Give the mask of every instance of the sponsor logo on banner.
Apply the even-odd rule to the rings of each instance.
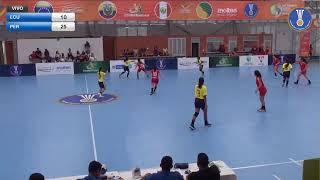
[[[256,55],[254,56],[240,56],[240,60],[239,65],[242,66],[268,66],[268,55]]]
[[[167,19],[171,14],[172,10],[171,5],[167,2],[161,1],[157,3],[154,10],[155,11],[155,15],[160,19]]]
[[[122,60],[111,60],[110,63],[110,71],[113,72],[122,72],[123,70],[124,65],[124,61]],[[136,60],[131,60],[134,62],[131,62],[131,64],[129,66],[130,71],[137,71],[137,69],[136,65],[138,61]],[[141,62],[144,63],[145,63],[144,59],[141,59]]]
[[[238,14],[238,9],[236,8],[221,8],[217,9],[217,15],[220,16],[228,16],[230,17],[239,15]]]
[[[39,13],[52,13],[53,11],[53,7],[49,2],[45,1],[39,1],[35,4],[34,8],[34,12]]]
[[[230,64],[228,58],[222,58],[217,62],[219,63],[215,66],[219,66],[217,67],[221,66],[219,67],[224,66],[222,67],[228,66],[232,66],[231,62]]]
[[[161,70],[167,69],[166,68],[167,65],[165,60],[163,59],[158,59],[156,63],[157,68]]]
[[[65,62],[67,63],[37,63],[36,66],[36,75],[49,75],[66,74],[74,74],[74,64],[70,62]]]
[[[200,2],[196,8],[196,13],[199,18],[203,19],[207,19],[211,17],[213,10],[211,4],[209,2],[203,1],[205,2]]]
[[[60,102],[65,104],[78,105],[86,105],[104,103],[113,101],[117,99],[117,96],[109,94],[104,94],[103,97],[101,97],[97,94],[82,94],[78,95],[74,95],[65,97],[60,99]]]
[[[312,22],[312,16],[310,12],[306,9],[302,8],[297,8],[293,10],[292,10],[290,14],[289,15],[289,19],[288,17],[289,24],[291,28],[297,31],[302,31],[306,30],[311,26]]]
[[[37,66],[37,70],[38,72],[51,73],[54,71],[54,67],[50,66],[42,66],[38,68]]]
[[[179,13],[182,14],[191,14],[192,12],[190,6],[191,8],[191,4],[185,3],[186,4],[181,4],[181,8],[179,9]]]
[[[199,66],[197,62],[197,58],[178,58],[178,69],[198,69],[199,67]],[[203,60],[203,65],[204,69],[210,68],[209,67],[209,58],[207,57],[201,57],[202,62]]]
[[[6,11],[6,8],[2,5],[0,5],[0,17],[4,15]]]
[[[109,1],[105,1],[101,3],[98,8],[98,12],[101,17],[108,20],[111,19],[112,19],[116,16],[117,12],[117,9],[115,4]]]
[[[270,7],[270,11],[271,15],[275,16],[276,17],[284,16],[285,15],[289,15],[290,13],[293,9],[297,8],[297,4],[285,3],[284,2],[282,3],[272,4]]]
[[[13,76],[20,76],[22,73],[22,67],[18,65],[12,65],[14,66],[10,66],[10,74]]]
[[[141,4],[136,4],[136,3],[134,4],[129,8],[128,13],[124,14],[125,17],[148,17],[151,15],[149,14],[144,14],[143,7]]]
[[[258,6],[254,3],[248,3],[245,7],[244,12],[245,16],[249,17],[250,18],[255,18],[257,16],[258,12]]]

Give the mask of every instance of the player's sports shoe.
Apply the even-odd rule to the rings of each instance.
[[[189,127],[191,131],[192,129],[192,131],[196,129],[194,126],[194,125],[191,124]]]
[[[209,123],[205,123],[206,128],[207,127],[211,127],[213,125]]]
[[[261,108],[257,111],[260,112],[266,112],[266,110]]]

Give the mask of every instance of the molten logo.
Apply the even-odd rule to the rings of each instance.
[[[87,103],[92,103],[97,101],[98,100],[94,98],[95,96],[95,94],[87,94],[83,95],[79,95],[82,99],[81,98],[80,102]]]

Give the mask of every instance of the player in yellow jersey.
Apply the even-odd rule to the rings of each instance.
[[[133,63],[133,61],[128,59],[128,57],[126,57],[124,61],[123,70],[124,70],[119,76],[120,79],[122,75],[126,72],[127,72],[127,78],[129,78],[130,71],[130,67],[129,67],[132,61]]]
[[[105,80],[106,72],[103,71],[101,67],[100,66],[98,73],[97,71],[98,83],[100,88],[99,95],[101,97],[103,97],[103,94],[105,90]]]
[[[282,67],[283,73],[283,82],[282,86],[283,88],[286,83],[286,89],[288,86],[290,75],[290,73],[293,67],[292,66],[289,62],[289,61],[286,57],[285,62]]]
[[[199,66],[199,70],[202,74],[204,77],[204,73],[203,68],[204,67],[203,63],[204,63],[199,56],[198,58],[197,56],[197,63]]]
[[[195,108],[195,112],[192,118],[192,121],[189,128],[192,130],[195,130],[194,124],[196,119],[199,114],[200,109],[202,109],[204,113],[204,118],[205,126],[210,127],[211,125],[208,121],[207,113],[208,109],[207,102],[207,88],[204,84],[204,79],[205,78],[201,77],[199,79],[198,85],[196,85],[194,90],[195,98],[195,103],[194,101]]]

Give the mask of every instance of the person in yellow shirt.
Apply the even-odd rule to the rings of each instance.
[[[290,73],[293,67],[292,66],[289,62],[289,61],[286,57],[285,62],[282,66],[283,74],[283,82],[282,86],[283,88],[286,83],[286,89],[288,86],[290,75]]]
[[[195,130],[194,124],[196,119],[199,114],[200,109],[202,109],[204,113],[204,118],[205,126],[210,127],[211,125],[208,121],[207,113],[208,109],[207,102],[207,88],[204,84],[204,79],[205,78],[201,77],[199,79],[198,85],[196,85],[194,90],[195,100],[194,104],[195,106],[195,113],[193,114],[192,121],[189,128],[192,130]]]
[[[103,97],[103,94],[105,90],[105,80],[106,72],[103,71],[101,67],[100,66],[98,73],[97,71],[98,83],[100,88],[99,95],[101,97]]]
[[[130,71],[130,67],[129,67],[132,61],[133,63],[133,61],[128,59],[128,57],[126,57],[124,61],[124,63],[123,70],[124,70],[119,76],[120,79],[122,75],[126,72],[127,72],[127,78],[129,78]]]

